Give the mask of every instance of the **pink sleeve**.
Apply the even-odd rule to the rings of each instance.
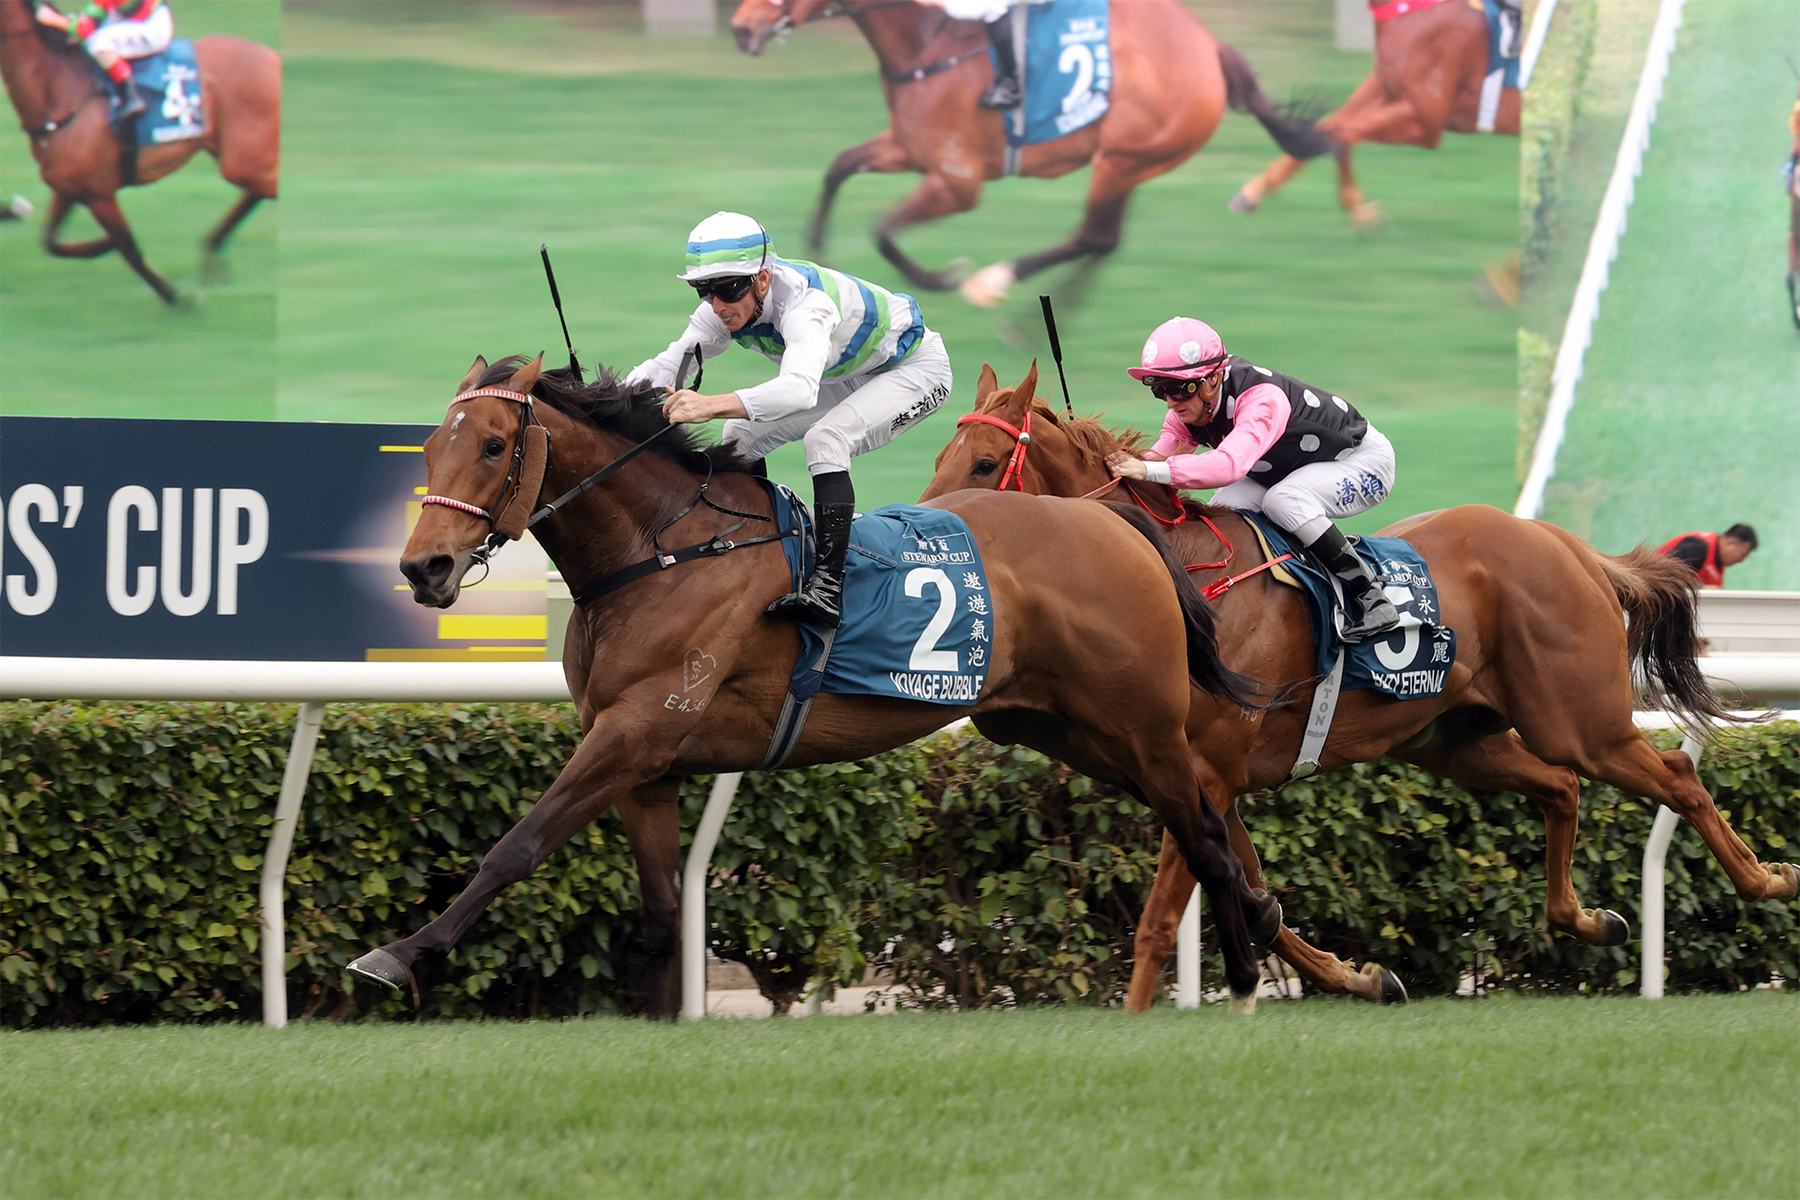
[[[1158,460],[1168,459],[1184,446],[1189,446],[1193,444],[1185,425],[1177,415],[1171,411],[1167,415],[1154,446],[1144,454],[1147,459],[1153,457]]]
[[[1176,455],[1168,460],[1173,484],[1177,488],[1202,489],[1218,488],[1242,479],[1285,432],[1291,409],[1285,393],[1271,384],[1258,384],[1237,397],[1232,431],[1222,439],[1218,448],[1201,453]]]

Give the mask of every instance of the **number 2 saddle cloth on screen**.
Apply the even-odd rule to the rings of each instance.
[[[1342,685],[1345,690],[1372,689],[1400,699],[1431,697],[1442,691],[1455,656],[1455,631],[1439,624],[1438,592],[1426,563],[1411,544],[1396,538],[1366,537],[1351,539],[1363,561],[1384,578],[1386,594],[1400,612],[1400,625],[1389,633],[1344,647],[1348,652]],[[1301,589],[1307,599],[1307,609],[1317,651],[1317,673],[1323,677],[1331,673],[1339,647],[1337,637],[1339,606],[1337,595],[1324,573],[1305,559],[1292,539],[1260,513],[1239,509],[1239,513],[1255,527],[1271,557],[1291,552],[1295,557],[1274,570],[1277,577]]]
[[[1005,114],[1008,143],[1015,148],[1054,140],[1090,125],[1108,111],[1111,71],[1108,0],[1050,0],[1016,6],[1006,19],[1025,20],[1025,36],[1019,40],[1024,48],[1025,105]]]
[[[798,624],[803,644],[791,683],[795,694],[805,697],[815,693],[885,696],[955,706],[970,706],[979,699],[986,676],[994,622],[986,573],[967,524],[953,512],[898,503],[859,516],[853,524],[846,569],[842,619],[822,672],[811,679],[824,639],[810,625]],[[796,583],[811,566],[811,539],[786,539],[782,544]],[[792,528],[798,502],[786,488],[774,487],[779,527]]]

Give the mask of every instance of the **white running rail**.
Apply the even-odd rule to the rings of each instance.
[[[1554,468],[1599,312],[1601,296],[1608,284],[1610,264],[1616,257],[1663,90],[1686,0],[1662,0],[1634,100],[1592,235],[1553,368],[1551,392],[1526,481],[1515,504],[1514,515],[1535,519],[1542,511],[1545,489]]]
[[[1519,89],[1522,93],[1527,89],[1548,33],[1552,18],[1557,5],[1557,0],[1540,0],[1533,16],[1521,54],[1519,73]]]

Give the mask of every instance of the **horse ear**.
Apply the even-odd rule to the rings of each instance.
[[[1035,396],[1035,388],[1038,377],[1038,361],[1034,358],[1027,374],[1021,383],[1015,390],[1015,397],[1022,397],[1027,407]]]
[[[984,363],[977,382],[975,401],[975,410],[979,411],[988,396],[997,389],[997,376],[991,365]]]
[[[469,371],[457,389],[458,395],[468,391],[475,387],[480,377],[488,368],[488,364],[484,356],[477,355]]]
[[[506,389],[528,395],[542,373],[543,353],[541,352],[534,360],[518,370],[505,384]]]

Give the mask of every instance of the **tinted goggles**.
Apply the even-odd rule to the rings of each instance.
[[[701,301],[715,296],[725,303],[733,303],[739,300],[750,291],[754,281],[754,276],[731,276],[721,278],[693,281],[692,285]]]
[[[1157,398],[1166,402],[1184,400],[1196,396],[1204,385],[1201,379],[1180,379],[1168,377],[1153,376],[1143,380]]]

